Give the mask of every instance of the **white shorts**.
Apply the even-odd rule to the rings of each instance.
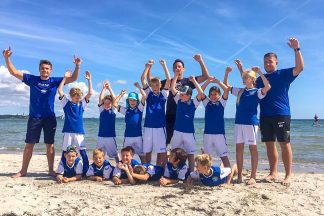
[[[187,154],[195,154],[196,148],[196,142],[195,138],[194,133],[185,133],[174,130],[174,132],[171,141],[172,149],[177,148],[181,148],[185,150]]]
[[[143,142],[143,152],[146,153],[153,152],[151,151],[158,153],[162,153],[166,152],[166,129],[164,128],[152,128],[144,127]]]
[[[135,152],[135,154],[140,155],[138,156],[142,156],[144,155],[143,150],[143,143],[142,136],[137,136],[139,137],[126,137],[124,138],[124,142],[123,147],[125,147],[130,146],[134,148]]]
[[[85,145],[84,134],[70,133],[63,133],[63,141],[62,150],[65,151],[66,151],[67,147],[73,145],[71,146],[75,146],[78,150],[82,150],[86,149]]]
[[[107,155],[109,157],[114,158],[118,156],[118,153],[116,139],[115,137],[98,137],[97,144],[97,148],[101,148]]]
[[[204,134],[203,139],[203,148],[205,152],[206,153],[212,155],[216,152],[217,156],[219,157],[223,157],[227,156],[228,152],[228,148],[226,143],[226,139],[224,134]]]
[[[239,143],[243,143],[246,145],[256,145],[257,139],[258,126],[256,125],[249,125],[235,124],[234,133],[234,140],[236,144]]]

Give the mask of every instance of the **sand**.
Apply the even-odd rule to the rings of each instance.
[[[182,183],[166,187],[160,187],[157,183],[115,186],[111,181],[100,182],[93,182],[86,180],[64,184],[57,184],[51,177],[47,176],[47,161],[45,155],[33,155],[29,169],[29,176],[17,179],[10,178],[21,166],[22,155],[8,154],[0,154],[0,215],[120,215],[228,215],[324,215],[324,173],[294,173],[293,182],[290,187],[281,186],[280,182],[264,183],[259,181],[267,175],[266,171],[258,172],[258,183],[251,186],[240,184],[231,185],[227,188],[210,188],[203,186],[196,186],[189,188]],[[58,164],[59,157],[55,157],[55,165]],[[280,180],[285,176],[280,173]]]

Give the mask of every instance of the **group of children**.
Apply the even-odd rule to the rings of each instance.
[[[97,147],[93,153],[93,164],[89,165],[89,161],[85,149],[83,122],[83,112],[92,94],[91,76],[90,72],[86,72],[89,88],[88,94],[82,99],[82,90],[75,88],[70,89],[70,100],[66,98],[62,90],[66,79],[71,73],[66,73],[59,87],[58,91],[65,115],[63,131],[64,135],[61,160],[57,172],[57,179],[58,183],[80,180],[82,176],[95,181],[101,181],[105,179],[110,179],[117,185],[127,182],[133,184],[138,182],[159,180],[160,185],[173,184],[183,180],[192,185],[193,180],[199,180],[203,185],[212,186],[230,183],[234,174],[238,174],[237,182],[242,183],[243,155],[244,144],[250,147],[252,169],[250,179],[246,182],[253,185],[256,181],[256,173],[258,158],[256,143],[258,126],[257,111],[258,103],[266,94],[270,87],[269,83],[257,66],[241,74],[245,88],[239,88],[231,87],[228,83],[228,74],[233,70],[228,66],[225,72],[224,83],[214,77],[209,77],[201,87],[194,77],[190,75],[189,79],[197,89],[198,94],[192,99],[192,88],[186,85],[176,89],[176,83],[179,75],[175,70],[172,82],[165,60],[160,61],[165,73],[166,82],[162,90],[161,80],[157,77],[148,79],[148,74],[154,61],[149,59],[141,76],[142,88],[137,81],[134,85],[142,95],[141,100],[136,92],[130,92],[127,97],[125,106],[118,105],[120,100],[127,91],[123,90],[117,97],[106,80],[99,96],[99,127]],[[237,97],[235,123],[235,135],[237,165],[231,167],[229,159],[225,135],[224,110],[230,92]],[[174,131],[171,141],[171,150],[169,156],[167,155],[165,126],[166,128],[165,107],[168,94],[172,94],[176,103],[176,118],[174,126]],[[203,147],[204,153],[195,157],[196,147],[194,124],[195,111],[202,100],[205,110],[204,143]],[[117,111],[125,116],[125,128],[123,148],[119,157],[116,141],[115,120]],[[265,87],[261,89],[255,89],[256,73],[261,77]],[[212,166],[212,157],[216,153],[222,160],[222,166]],[[211,86],[208,96],[203,93],[210,83],[217,83],[223,90],[223,95],[217,86]],[[105,158],[105,153],[109,157],[115,158],[116,166],[112,166]],[[142,136],[142,114],[146,105],[146,114],[144,124],[144,132]],[[157,153],[156,165],[151,164],[152,151]],[[141,163],[133,159],[134,153],[139,156]],[[82,160],[78,156],[77,150],[79,150]],[[108,90],[110,95],[105,95]]]

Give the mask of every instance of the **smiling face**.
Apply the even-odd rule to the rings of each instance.
[[[196,162],[196,168],[199,173],[205,175],[209,175],[210,167],[209,167],[205,165],[201,165],[201,164]]]
[[[160,81],[151,81],[150,86],[154,94],[156,95],[160,93],[161,84]]]
[[[112,103],[110,99],[104,99],[104,108],[106,109],[110,109],[112,107]]]
[[[180,93],[180,98],[181,102],[186,102],[190,100],[191,99],[191,95],[188,95],[184,93]]]
[[[52,67],[51,69],[51,65],[47,64],[42,64],[39,66],[40,76],[42,80],[46,80],[49,79],[51,73]]]
[[[123,163],[130,163],[133,158],[133,156],[131,152],[129,151],[122,151],[121,154],[121,159]]]
[[[176,62],[175,64],[174,62],[173,68],[173,72],[179,74],[179,77],[178,78],[182,79],[183,77],[184,69],[185,71],[183,64],[180,62]]]
[[[134,99],[130,99],[132,98],[128,99],[129,104],[131,108],[135,108],[137,105],[138,101]]]
[[[268,56],[264,57],[264,68],[267,73],[271,73],[275,71],[276,71],[278,62],[276,57],[273,55]]]
[[[64,154],[66,159],[67,164],[70,166],[72,166],[74,163],[77,157],[77,153],[75,152],[71,152],[73,151],[69,152],[68,152]]]
[[[211,91],[209,95],[210,101],[215,102],[219,101],[220,96],[219,92],[218,92],[214,90],[215,91]]]
[[[97,167],[101,167],[104,161],[104,156],[103,154],[99,152],[100,153],[98,153],[93,156],[93,160]]]

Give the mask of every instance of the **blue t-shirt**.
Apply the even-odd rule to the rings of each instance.
[[[165,166],[164,172],[163,176],[167,178],[173,179],[177,179],[182,180],[182,181],[186,179],[190,173],[189,174],[189,170],[186,164],[185,163],[181,164],[177,164],[179,165],[175,168],[173,166],[170,162],[166,162],[168,163]]]
[[[177,103],[177,107],[176,118],[174,126],[174,130],[185,133],[193,133],[195,132],[194,127],[194,121],[195,111],[199,104],[199,102],[195,96],[195,98],[185,102],[181,102],[180,97],[180,93],[177,93],[174,98],[175,102]]]
[[[290,116],[291,114],[290,109],[288,92],[290,87],[290,84],[294,81],[297,76],[293,76],[293,68],[286,69],[282,69],[269,73],[264,74],[271,86],[271,89],[267,93],[267,97],[260,101],[260,116]],[[256,83],[256,88],[263,88],[264,86],[262,81],[260,77],[258,77]]]
[[[81,159],[77,157],[74,163],[71,167],[67,164],[66,160],[63,161],[61,160],[58,166],[57,171],[56,173],[61,174],[65,177],[69,178],[74,177],[77,175],[82,175],[83,165],[82,161]]]
[[[160,166],[156,166],[151,164],[143,164],[141,165],[147,168],[146,174],[147,172],[150,176],[148,180],[149,181],[154,181],[158,180],[163,176],[164,172],[164,168]]]
[[[257,116],[257,108],[261,98],[262,99],[266,96],[261,94],[261,89],[253,88],[249,89],[243,88],[237,88],[233,87],[231,91],[232,94],[238,97],[237,100],[236,107],[235,124],[252,125],[258,125],[259,123]]]
[[[127,137],[137,137],[142,136],[142,124],[141,126],[142,120],[142,114],[144,107],[142,103],[138,103],[140,104],[134,108],[127,108],[120,106],[119,105],[119,110],[118,110],[120,113],[125,115],[125,122],[126,124],[124,136]]]
[[[110,179],[112,176],[114,168],[109,162],[110,161],[105,160],[104,161],[101,167],[96,167],[98,166],[94,163],[93,163],[90,165],[88,170],[86,174],[88,176],[95,176],[104,177],[106,179]]]
[[[118,164],[117,164],[113,172],[113,176],[115,176],[121,179],[126,179],[128,178],[126,173],[125,171],[120,169],[118,166]],[[134,159],[132,159],[130,164],[133,169],[136,165],[140,165],[140,163]],[[121,161],[119,161],[119,163],[124,163]]]
[[[65,133],[73,133],[84,134],[83,121],[83,116],[84,110],[88,102],[87,102],[85,98],[78,104],[75,104],[68,100],[65,95],[60,99],[62,102],[63,108],[65,116],[64,119],[64,124],[62,132]]]
[[[148,87],[145,91],[147,95],[146,104],[146,115],[144,123],[144,127],[153,128],[161,128],[166,126],[165,108],[166,100],[168,96],[168,90],[163,89],[158,95],[155,95],[152,90]]]
[[[64,77],[51,77],[47,80],[41,80],[40,76],[36,76],[24,73],[22,82],[23,82],[30,87],[30,97],[29,112],[29,116],[37,118],[46,117],[55,117],[54,108],[54,104],[55,96],[57,91],[57,87],[58,87],[63,78]]]
[[[204,134],[225,134],[225,128],[224,113],[224,109],[226,105],[226,100],[225,100],[221,97],[216,103],[211,102],[207,97],[203,100],[203,104],[205,108],[205,125]]]
[[[116,137],[115,125],[116,113],[117,112],[115,108],[113,107],[110,109],[106,110],[104,107],[104,105],[100,105],[99,108],[100,115],[99,120],[99,129],[98,136],[101,137]]]
[[[221,168],[217,166],[211,166],[211,174],[208,176],[204,176],[206,175],[196,172],[198,171],[193,172],[190,174],[192,178],[196,179],[198,177],[201,182],[201,183],[207,186],[214,187],[212,186],[217,186],[223,184],[225,184],[227,180],[227,176],[230,174],[231,170],[230,168]]]

